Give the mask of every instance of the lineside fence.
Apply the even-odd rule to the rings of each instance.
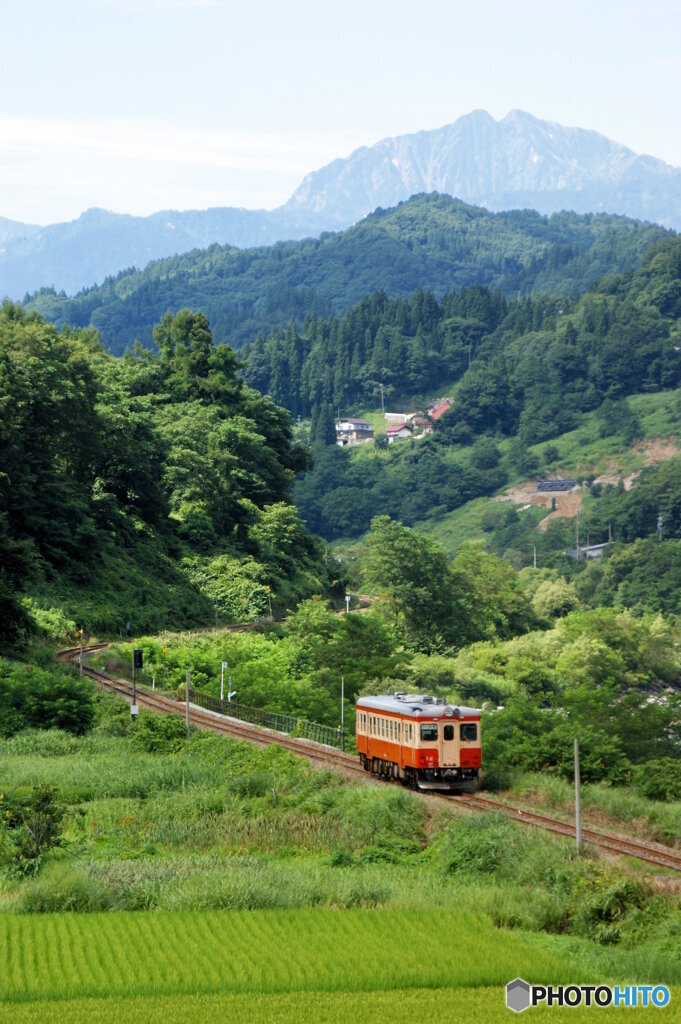
[[[205,709],[261,727],[286,734],[292,737],[307,739],[325,745],[345,750],[345,735],[344,730],[286,715],[248,706],[214,696],[198,690],[190,686],[189,691],[189,702]]]

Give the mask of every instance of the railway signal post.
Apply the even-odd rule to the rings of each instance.
[[[136,697],[136,670],[143,668],[143,654],[141,649],[133,649],[132,666],[132,695],[131,714],[134,718],[138,713],[138,707]]]

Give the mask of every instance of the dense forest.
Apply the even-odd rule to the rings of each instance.
[[[438,422],[433,436],[382,451],[322,449],[315,456],[315,467],[297,486],[297,504],[310,529],[330,539],[363,534],[373,515],[387,513],[411,524],[456,508],[470,498],[494,492],[511,476],[529,475],[542,467],[527,447],[551,440],[576,426],[580,414],[597,411],[607,434],[620,434],[631,442],[637,427],[626,402],[627,395],[681,386],[681,240],[672,237],[650,247],[636,272],[608,279],[578,300],[536,297],[507,303],[500,294],[476,286],[438,302],[431,294],[419,292],[409,302],[376,296],[350,311],[341,321],[324,322],[318,332],[347,338],[370,322],[357,375],[344,370],[350,350],[345,342],[315,347],[314,358],[329,359],[325,369],[320,361],[313,375],[302,363],[299,375],[275,373],[272,390],[293,406],[305,410],[311,403],[342,404],[342,397],[354,387],[367,398],[378,378],[393,383],[397,396],[413,389],[412,370],[422,371],[421,390],[453,373],[453,406]],[[246,368],[246,378],[264,387],[257,373],[262,364],[256,351],[255,365]],[[297,337],[293,328],[272,351],[286,355],[286,345]],[[409,339],[394,323],[401,317]],[[497,444],[508,440],[503,460]],[[409,357],[415,350],[424,356],[419,363]],[[456,318],[460,333],[455,337],[451,325]],[[330,362],[334,355],[342,361],[337,366]],[[548,445],[546,463],[554,458]]]
[[[214,344],[206,317],[186,311],[164,317],[154,332],[159,355],[141,351],[119,360],[104,352],[93,329],[57,331],[37,314],[5,302],[0,312],[1,473],[0,478],[0,616],[4,635],[19,635],[27,619],[16,595],[31,592],[38,607],[58,607],[90,630],[133,631],[171,625],[232,621],[267,612],[269,596],[278,608],[327,586],[327,574],[318,543],[307,534],[290,502],[295,475],[308,463],[306,450],[293,442],[290,415],[243,384],[236,355],[228,346]]]
[[[151,263],[142,271],[128,270],[72,298],[45,288],[26,301],[28,305],[59,326],[95,326],[108,350],[120,355],[137,340],[151,347],[153,326],[169,309],[174,312],[184,307],[203,310],[217,338],[236,347],[260,332],[286,326],[292,318],[301,326],[308,313],[322,318],[342,312],[372,292],[383,290],[392,297],[408,296],[421,286],[440,296],[477,283],[513,296],[535,293],[570,295],[584,292],[606,274],[633,269],[647,246],[668,234],[662,228],[611,215],[578,215],[566,212],[546,217],[529,210],[493,214],[442,195],[419,195],[391,210],[378,210],[357,225],[344,231],[311,239],[245,250],[219,245]]]

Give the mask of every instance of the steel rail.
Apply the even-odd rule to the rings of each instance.
[[[197,728],[209,730],[217,734],[245,740],[262,748],[274,743],[316,764],[360,775],[366,780],[392,781],[366,772],[356,756],[317,744],[313,741],[297,738],[214,713],[191,704],[191,723]],[[434,799],[443,800],[452,806],[478,813],[493,811],[503,813],[515,822],[566,837],[575,838],[575,825],[544,813],[477,794],[448,794],[432,791],[419,794]],[[631,857],[655,866],[681,872],[681,854],[654,841],[645,841],[586,825],[582,828],[584,840],[608,852]],[[137,703],[158,713],[185,714],[185,704],[137,687]],[[132,684],[85,664],[82,671],[98,685],[132,702]],[[59,661],[68,662],[80,657],[80,647],[59,651]],[[83,648],[84,656],[106,648],[107,644],[96,644]]]

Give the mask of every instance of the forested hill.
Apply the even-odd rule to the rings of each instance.
[[[8,302],[0,310],[0,639],[18,638],[26,621],[18,598],[30,595],[39,606],[60,608],[88,630],[114,633],[130,624],[133,635],[167,626],[191,625],[244,620],[267,612],[270,597],[279,609],[326,588],[327,571],[317,543],[306,532],[289,502],[296,472],[307,464],[306,450],[293,443],[289,414],[242,384],[234,352],[227,346],[214,346],[205,316],[184,311],[165,318],[154,334],[161,353],[116,359],[103,351],[93,330],[59,333],[37,315]]]
[[[523,413],[519,387],[534,373],[541,391],[524,418],[546,419],[555,394],[572,393],[571,378],[564,373],[551,387],[556,366],[571,364],[580,388],[590,375],[603,398],[612,378],[612,394],[669,387],[670,366],[679,363],[673,346],[655,348],[669,332],[665,317],[678,317],[678,277],[674,269],[681,250],[681,240],[673,236],[652,246],[643,257],[639,271],[615,278],[610,276],[583,297],[539,296],[507,300],[502,293],[476,284],[438,300],[432,292],[419,290],[409,298],[389,299],[384,292],[374,293],[339,317],[308,317],[301,332],[293,324],[246,343],[240,352],[246,362],[245,379],[249,384],[298,415],[307,416],[328,403],[334,409],[376,403],[381,383],[388,399],[425,394],[464,377],[463,389],[475,390],[470,382],[479,379],[490,363],[508,368],[515,359],[523,366],[518,379],[498,401],[497,412],[508,406]],[[555,413],[563,421],[569,400]]]
[[[497,491],[509,478],[530,475],[538,468],[527,447],[558,437],[578,425],[580,414],[594,411],[603,424],[603,438],[634,427],[626,396],[681,387],[681,238],[673,236],[650,248],[637,272],[609,279],[576,301],[539,297],[506,304],[500,295],[475,288],[437,304],[433,297],[419,292],[409,303],[390,303],[377,297],[350,312],[344,322],[329,329],[329,357],[341,359],[338,365],[313,362],[324,357],[324,345],[312,347],[299,376],[298,401],[337,402],[342,399],[333,387],[344,388],[344,369],[353,316],[361,327],[368,324],[360,374],[347,376],[347,388],[367,387],[385,370],[398,388],[412,386],[411,373],[422,373],[431,381],[458,368],[459,379],[452,389],[453,407],[439,419],[432,437],[390,446],[387,451],[340,449],[333,443],[317,452],[314,467],[297,486],[297,504],[309,528],[329,539],[363,534],[375,514],[390,514],[410,525],[452,511],[470,499]],[[316,391],[312,366],[329,388],[329,397]],[[285,336],[272,352],[286,354],[289,341]],[[473,339],[471,367],[467,366],[467,339]],[[506,440],[507,458],[502,460],[498,444]],[[385,364],[374,362],[378,352]],[[286,382],[280,373],[277,388]]]
[[[318,238],[246,250],[217,246],[149,264],[145,270],[125,272],[72,298],[42,289],[27,304],[57,325],[95,326],[109,350],[118,355],[137,340],[148,347],[152,342],[152,327],[168,311],[188,307],[206,313],[217,339],[235,346],[263,331],[288,324],[293,316],[301,325],[306,315],[328,316],[345,310],[371,292],[383,290],[390,296],[407,296],[421,286],[439,295],[476,283],[498,289],[509,296],[543,292],[569,295],[585,291],[606,274],[634,269],[645,248],[665,234],[664,229],[617,216],[562,213],[546,217],[527,210],[493,214],[443,195],[419,195],[391,210],[379,210],[354,227]]]

